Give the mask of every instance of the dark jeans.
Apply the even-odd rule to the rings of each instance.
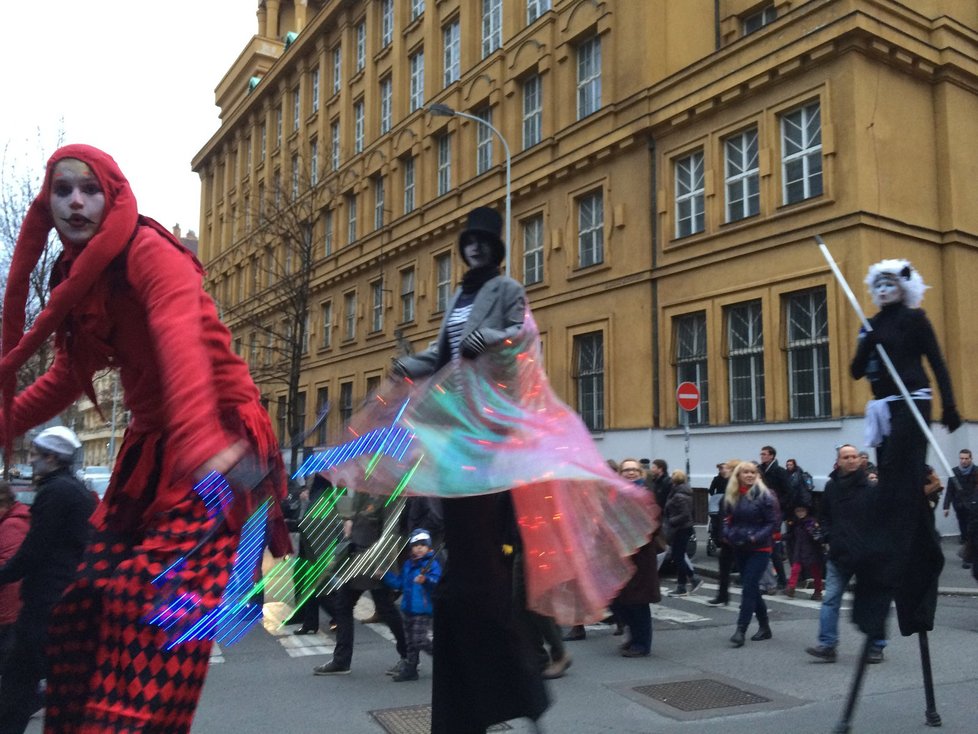
[[[718,545],[719,582],[717,596],[722,600],[727,600],[729,597],[729,588],[730,578],[734,562],[734,553],[732,548],[725,543]]]
[[[768,612],[759,585],[761,578],[765,572],[771,557],[770,553],[766,551],[755,551],[736,549],[736,555],[741,575],[742,591],[741,602],[737,624],[739,629],[746,630],[755,614],[761,626],[766,626],[768,622]]]
[[[953,504],[953,507],[957,522],[959,527],[961,542],[964,542],[968,532],[969,518],[969,511],[966,505]]]
[[[0,672],[0,734],[23,734],[33,713],[44,704],[38,690],[39,681],[44,677],[46,667],[45,648],[51,608],[33,609],[24,606],[13,628],[9,654]]]
[[[335,620],[337,624],[336,639],[333,660],[339,665],[349,668],[352,659],[354,636],[354,623],[353,610],[364,590],[351,588],[347,583],[337,593],[335,612]],[[386,587],[369,590],[372,597],[378,614],[395,636],[397,651],[401,658],[406,657],[407,651],[402,618],[393,601],[393,591]]]
[[[784,543],[781,541],[774,541],[770,559],[773,564],[774,569],[777,580],[777,584],[780,589],[784,589],[787,585],[787,579],[784,567]]]
[[[685,586],[689,575],[689,570],[685,562],[685,555],[690,537],[692,536],[693,527],[674,530],[670,542],[670,546],[671,558],[675,561],[677,576],[677,586]]]
[[[611,604],[611,610],[621,622],[629,628],[630,638],[629,647],[648,653],[651,649],[653,634],[651,612],[649,604],[626,604],[616,601]]]
[[[312,596],[304,602],[297,612],[296,617],[301,620],[302,626],[307,629],[314,629],[318,630],[320,626],[320,608],[328,614],[331,618],[335,618],[336,615],[334,610],[336,593],[316,597],[318,596]]]
[[[524,619],[528,627],[528,637],[533,643],[535,655],[540,662],[541,669],[545,667],[552,661],[562,660],[565,656],[566,650],[562,640],[561,631],[553,618],[525,609],[523,613]]]

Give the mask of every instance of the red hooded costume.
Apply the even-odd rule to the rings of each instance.
[[[235,442],[243,439],[259,462],[271,470],[264,490],[273,497],[285,497],[284,471],[276,439],[246,364],[231,351],[229,330],[219,321],[215,305],[202,286],[203,269],[195,256],[159,224],[138,214],[130,186],[111,156],[87,145],[68,145],[50,158],[44,183],[24,222],[11,265],[4,305],[0,383],[4,407],[0,428],[6,448],[12,438],[62,412],[84,393],[95,401],[92,379],[97,370],[117,368],[131,417],[106,497],[93,518],[97,534],[76,583],[66,593],[51,625],[52,648],[77,646],[78,637],[89,636],[96,646],[75,660],[71,655],[53,656],[49,684],[48,729],[60,731],[121,730],[159,715],[168,717],[166,732],[189,729],[211,644],[206,641],[186,642],[168,652],[157,630],[139,622],[154,599],[149,580],[186,550],[187,538],[191,547],[209,523],[201,501],[193,491],[193,472]],[[71,158],[88,164],[105,194],[104,217],[98,230],[84,246],[67,243],[53,270],[49,302],[27,333],[23,331],[29,279],[54,224],[50,209],[52,174],[56,162]],[[181,570],[181,585],[213,605],[223,592],[241,524],[253,509],[244,495],[231,504],[225,529]],[[135,644],[150,658],[189,660],[194,673],[176,684],[144,686],[152,692],[129,696],[126,673],[105,667],[104,661]],[[53,332],[55,336],[55,359],[48,372],[20,393],[15,395],[17,370]],[[272,502],[271,550],[278,556],[290,550],[277,502]],[[191,706],[163,714],[171,694]],[[87,723],[75,730],[66,722],[84,708]],[[103,606],[103,620],[91,612],[92,597]],[[84,692],[77,681],[87,676],[91,681]],[[92,629],[78,633],[79,617]]]

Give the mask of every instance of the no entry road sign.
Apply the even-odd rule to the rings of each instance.
[[[698,406],[700,401],[700,393],[698,388],[695,383],[689,382],[681,382],[677,388],[677,402],[682,409],[688,412],[695,410]]]

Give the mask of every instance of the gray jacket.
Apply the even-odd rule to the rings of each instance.
[[[517,280],[503,276],[497,276],[486,282],[477,293],[473,303],[473,307],[462,334],[462,340],[478,328],[490,349],[517,334],[523,324],[526,300],[524,288]],[[414,379],[432,374],[451,360],[446,328],[447,321],[461,293],[459,288],[455,293],[447,309],[436,340],[425,351],[398,359],[407,374]]]

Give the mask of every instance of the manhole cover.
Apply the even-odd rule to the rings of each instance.
[[[387,734],[430,734],[431,728],[431,705],[426,705],[413,706],[371,711],[370,713]],[[513,730],[507,723],[500,723],[487,728],[488,732]]]
[[[677,709],[688,712],[767,703],[772,700],[756,694],[712,679],[697,679],[633,687],[634,691]]]

